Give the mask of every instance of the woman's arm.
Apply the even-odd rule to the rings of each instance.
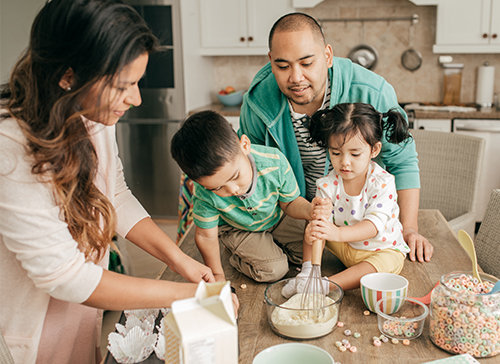
[[[214,279],[211,269],[185,254],[180,249],[154,222],[151,218],[147,217],[139,221],[127,234],[126,238],[147,252],[164,262],[174,271],[178,273],[191,282],[197,283],[202,280],[213,283]]]
[[[170,307],[172,302],[179,299],[189,298],[194,296],[197,286],[195,283],[181,283],[162,280],[157,280],[133,277],[106,270],[103,270],[102,277],[98,285],[87,300],[83,304],[101,309],[117,311],[127,309],[153,308]]]

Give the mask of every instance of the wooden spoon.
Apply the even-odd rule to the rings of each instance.
[[[459,230],[458,233],[458,240],[462,246],[469,256],[472,262],[472,269],[474,277],[478,279],[481,284],[483,282],[482,281],[479,275],[478,269],[477,266],[477,259],[474,245],[473,241],[467,232],[463,230]]]

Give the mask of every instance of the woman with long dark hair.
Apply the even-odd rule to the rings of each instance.
[[[101,309],[115,310],[169,306],[173,300],[192,296],[197,288],[195,283],[178,283],[129,277],[106,270],[111,240],[115,231],[164,262],[191,282],[213,281],[211,270],[183,253],[152,220],[126,186],[115,140],[115,124],[128,109],[141,103],[138,83],[145,71],[149,54],[157,49],[157,41],[140,16],[130,7],[114,0],[53,0],[47,2],[36,17],[32,27],[29,46],[14,67],[8,84],[2,87],[0,101],[0,319],[0,329],[16,361],[20,363],[93,363],[98,357],[97,345],[100,333]]]

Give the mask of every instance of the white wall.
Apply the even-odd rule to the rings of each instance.
[[[213,103],[210,96],[215,88],[215,84],[213,78],[213,57],[204,57],[200,55],[200,12],[198,0],[181,0],[180,3],[182,40],[183,62],[185,101],[186,112]]]
[[[0,0],[0,84],[8,81],[9,76],[11,69],[23,51],[28,45],[30,32],[32,23],[36,15],[45,3],[45,0]]]

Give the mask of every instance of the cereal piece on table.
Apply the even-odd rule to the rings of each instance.
[[[410,345],[410,340],[406,339],[403,339],[402,342],[402,344],[407,346]]]
[[[381,341],[377,339],[378,340],[373,340],[373,345],[377,347],[380,347],[381,345]]]
[[[363,315],[367,316],[370,315],[370,311],[369,310],[365,310],[363,313]]]
[[[344,327],[344,322],[340,321],[338,321],[337,324],[338,327]]]
[[[351,346],[349,349],[350,351],[354,353],[355,352],[357,352],[357,347],[355,346]]]
[[[354,332],[353,336],[356,338],[358,338],[362,335],[358,332]]]
[[[399,340],[394,338],[390,340],[392,341],[391,342],[394,344],[398,344],[399,342]]]
[[[344,335],[349,336],[353,335],[352,334],[351,330],[347,329],[345,330],[344,331]]]
[[[244,283],[240,285],[241,290],[242,289],[246,289],[247,287],[248,286]]]
[[[338,348],[341,352],[345,352],[347,349],[345,346],[341,346]]]
[[[372,339],[373,341],[378,340],[380,340],[380,338],[376,336],[373,336]]]
[[[335,344],[336,347],[339,347],[343,345],[340,341],[336,341]]]
[[[383,335],[382,336],[381,334],[380,339],[383,343],[387,343],[389,340],[389,338]]]
[[[343,344],[341,345],[344,345],[350,342],[346,339],[342,339],[341,343]]]

